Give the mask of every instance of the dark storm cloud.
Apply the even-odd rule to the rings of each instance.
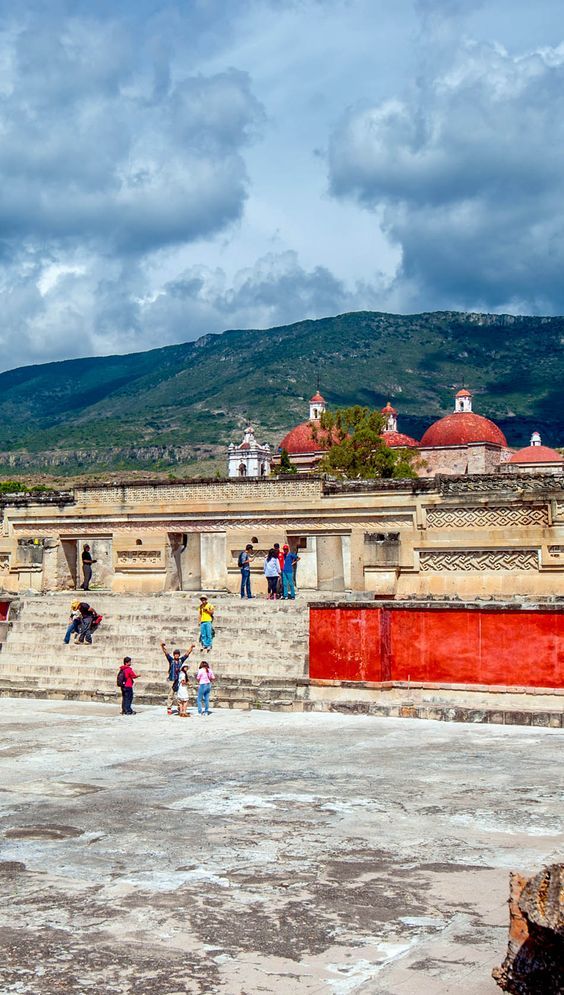
[[[241,152],[262,115],[246,74],[232,70],[212,76],[185,75],[163,88],[162,69],[156,76],[138,63],[130,38],[121,33],[119,25],[77,21],[39,35],[30,28],[17,33],[11,51],[12,61],[8,84],[0,96],[0,225],[4,238],[73,239],[95,243],[104,251],[144,252],[163,245],[209,235],[240,216],[246,193],[246,172]]]
[[[418,305],[500,308],[558,311],[564,307],[561,273],[564,260],[564,49],[549,49],[516,56],[494,45],[464,43],[439,75],[420,78],[407,96],[378,104],[357,106],[346,113],[332,137],[330,149],[331,192],[340,197],[352,197],[378,212],[388,236],[402,248],[402,262],[394,290]]]

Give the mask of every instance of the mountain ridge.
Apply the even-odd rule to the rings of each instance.
[[[357,403],[381,407],[389,398],[399,412],[400,429],[419,438],[430,422],[452,410],[453,390],[463,383],[475,392],[474,410],[498,422],[513,446],[526,444],[532,430],[538,428],[549,446],[564,442],[563,360],[564,318],[499,315],[445,311],[406,315],[361,311],[265,329],[234,329],[202,335],[198,340],[128,354],[54,361],[0,373],[0,417],[3,423],[3,453],[37,453],[38,464],[43,450],[91,450],[93,467],[100,452],[111,449],[194,446],[194,459],[204,445],[218,452],[230,441],[237,440],[247,418],[252,420],[258,435],[275,447],[291,426],[308,417],[308,400],[320,379],[320,388],[332,408]]]

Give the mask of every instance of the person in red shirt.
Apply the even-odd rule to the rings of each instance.
[[[131,665],[131,657],[125,656],[118,674],[118,685],[120,686],[122,695],[122,714],[127,715],[136,714],[132,709],[134,681],[139,677],[134,671]]]
[[[282,574],[284,567],[285,556],[280,547],[280,543],[274,543],[273,547],[279,562],[280,568],[280,575],[278,579],[277,592],[278,599],[283,596]]]

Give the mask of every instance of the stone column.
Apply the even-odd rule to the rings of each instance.
[[[354,591],[363,592],[365,589],[364,564],[364,530],[354,529],[351,533],[349,544],[350,572],[350,577],[347,586]]]

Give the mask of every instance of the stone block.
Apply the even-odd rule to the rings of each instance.
[[[504,711],[504,718],[505,724],[512,725],[532,725],[532,716],[530,712],[518,711]]]
[[[488,721],[487,716],[487,711],[482,709],[467,709],[465,721],[473,723],[485,723]]]
[[[564,713],[560,712],[551,712],[544,711],[540,712],[531,712],[533,726],[557,728],[561,728],[564,724]]]
[[[495,710],[488,710],[487,715],[486,722],[493,724],[504,724],[504,712]]]
[[[417,718],[416,708],[412,705],[404,705],[399,707],[399,716],[406,718]]]

